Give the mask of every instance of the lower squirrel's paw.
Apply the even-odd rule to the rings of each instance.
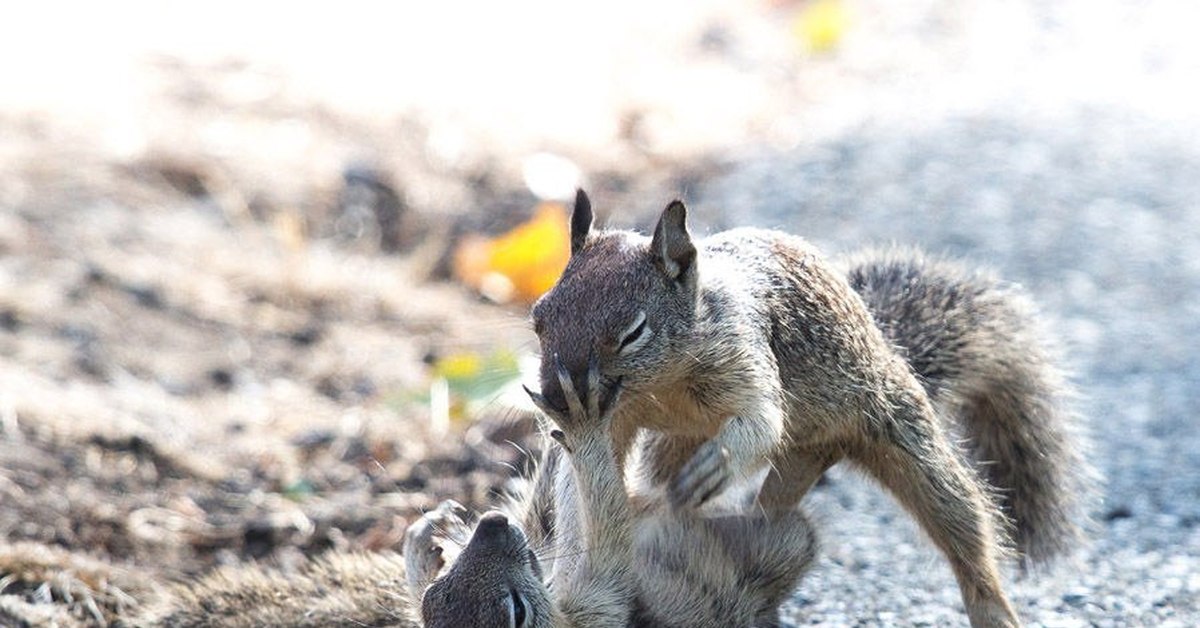
[[[442,543],[452,529],[465,525],[463,520],[467,512],[463,506],[452,500],[446,500],[433,510],[427,513],[408,527],[405,534],[403,553],[406,565],[407,575],[410,582],[416,584],[431,582],[445,565]]]
[[[694,455],[681,470],[669,488],[668,495],[671,504],[676,507],[697,508],[721,492],[732,480],[732,471],[730,467],[728,452],[716,441],[708,441],[699,447]]]

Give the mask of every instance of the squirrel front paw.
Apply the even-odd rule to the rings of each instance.
[[[697,508],[722,491],[730,482],[733,476],[727,451],[717,440],[710,440],[699,447],[692,457],[679,472],[668,491],[668,498],[673,506],[679,508]]]
[[[577,392],[571,376],[556,355],[554,359],[557,379],[567,405],[566,409],[555,408],[540,394],[525,388],[533,403],[557,424],[558,429],[552,429],[550,435],[570,452],[574,450],[576,444],[587,434],[594,431],[608,433],[611,427],[614,411],[621,393],[621,382],[617,380],[607,387],[602,384],[598,365],[595,356],[590,360],[584,390]],[[607,391],[607,398],[602,399]]]
[[[433,510],[425,514],[421,518],[409,525],[405,533],[403,552],[408,583],[416,599],[420,599],[425,587],[435,579],[445,565],[442,543],[452,529],[463,526],[467,510],[460,504],[452,500],[446,500]]]

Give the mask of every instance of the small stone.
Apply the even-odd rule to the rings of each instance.
[[[1081,607],[1086,602],[1088,597],[1086,592],[1076,591],[1066,593],[1062,597],[1062,601],[1067,604],[1073,607]]]
[[[1131,518],[1133,515],[1131,508],[1125,505],[1118,505],[1107,511],[1103,516],[1105,521],[1111,521],[1120,519]]]

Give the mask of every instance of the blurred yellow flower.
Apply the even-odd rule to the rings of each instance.
[[[792,26],[794,35],[812,52],[828,52],[837,47],[849,25],[849,14],[842,0],[815,0],[802,8],[795,17]]]
[[[483,369],[484,361],[482,356],[477,353],[456,353],[444,357],[438,360],[435,365],[435,372],[439,376],[451,381],[468,380],[477,377]]]

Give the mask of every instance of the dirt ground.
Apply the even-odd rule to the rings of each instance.
[[[167,580],[200,573],[216,565],[255,559],[286,565],[331,548],[375,550],[394,547],[411,516],[450,496],[475,507],[485,506],[521,459],[523,415],[498,401],[484,406],[469,424],[455,424],[447,437],[429,422],[430,361],[453,351],[527,350],[529,339],[519,311],[497,308],[446,282],[425,281],[413,258],[360,252],[334,242],[287,235],[286,227],[257,219],[232,220],[206,196],[182,192],[148,166],[74,163],[46,173],[50,193],[33,179],[29,199],[3,213],[0,390],[4,390],[0,436],[0,532],[7,543],[30,541],[80,552]]]
[[[0,620],[22,615],[32,625],[101,625],[137,611],[165,583],[252,561],[290,569],[331,549],[394,550],[408,521],[445,497],[483,508],[526,461],[530,420],[505,371],[480,375],[486,391],[438,404],[437,363],[464,354],[526,365],[535,348],[521,304],[494,305],[449,278],[448,253],[464,233],[497,234],[529,216],[544,189],[586,184],[606,225],[641,226],[673,195],[689,199],[698,232],[745,224],[782,227],[841,250],[890,239],[980,260],[1029,285],[1052,319],[1065,319],[1088,410],[1116,425],[1141,425],[1158,416],[1176,432],[1096,430],[1113,486],[1086,578],[1071,575],[1016,589],[1025,614],[1048,625],[1188,622],[1194,616],[1196,521],[1193,504],[1200,471],[1184,445],[1193,437],[1194,360],[1195,266],[1193,182],[1199,93],[1181,88],[1195,72],[1194,10],[1164,3],[880,1],[618,1],[584,9],[557,3],[444,2],[423,12],[362,2],[289,11],[218,1],[199,12],[111,2],[102,7],[39,5],[14,15],[0,55],[15,60],[0,76]],[[933,551],[879,493],[837,472],[812,500],[831,532],[821,565],[789,606],[797,623],[942,625],[963,620],[956,589]],[[1128,269],[1165,271],[1177,289]],[[566,173],[536,159],[547,153],[566,158]],[[1109,251],[1111,228],[1137,237]],[[1142,262],[1107,273],[1112,261],[1132,256]],[[806,7],[835,6],[814,23]]]

